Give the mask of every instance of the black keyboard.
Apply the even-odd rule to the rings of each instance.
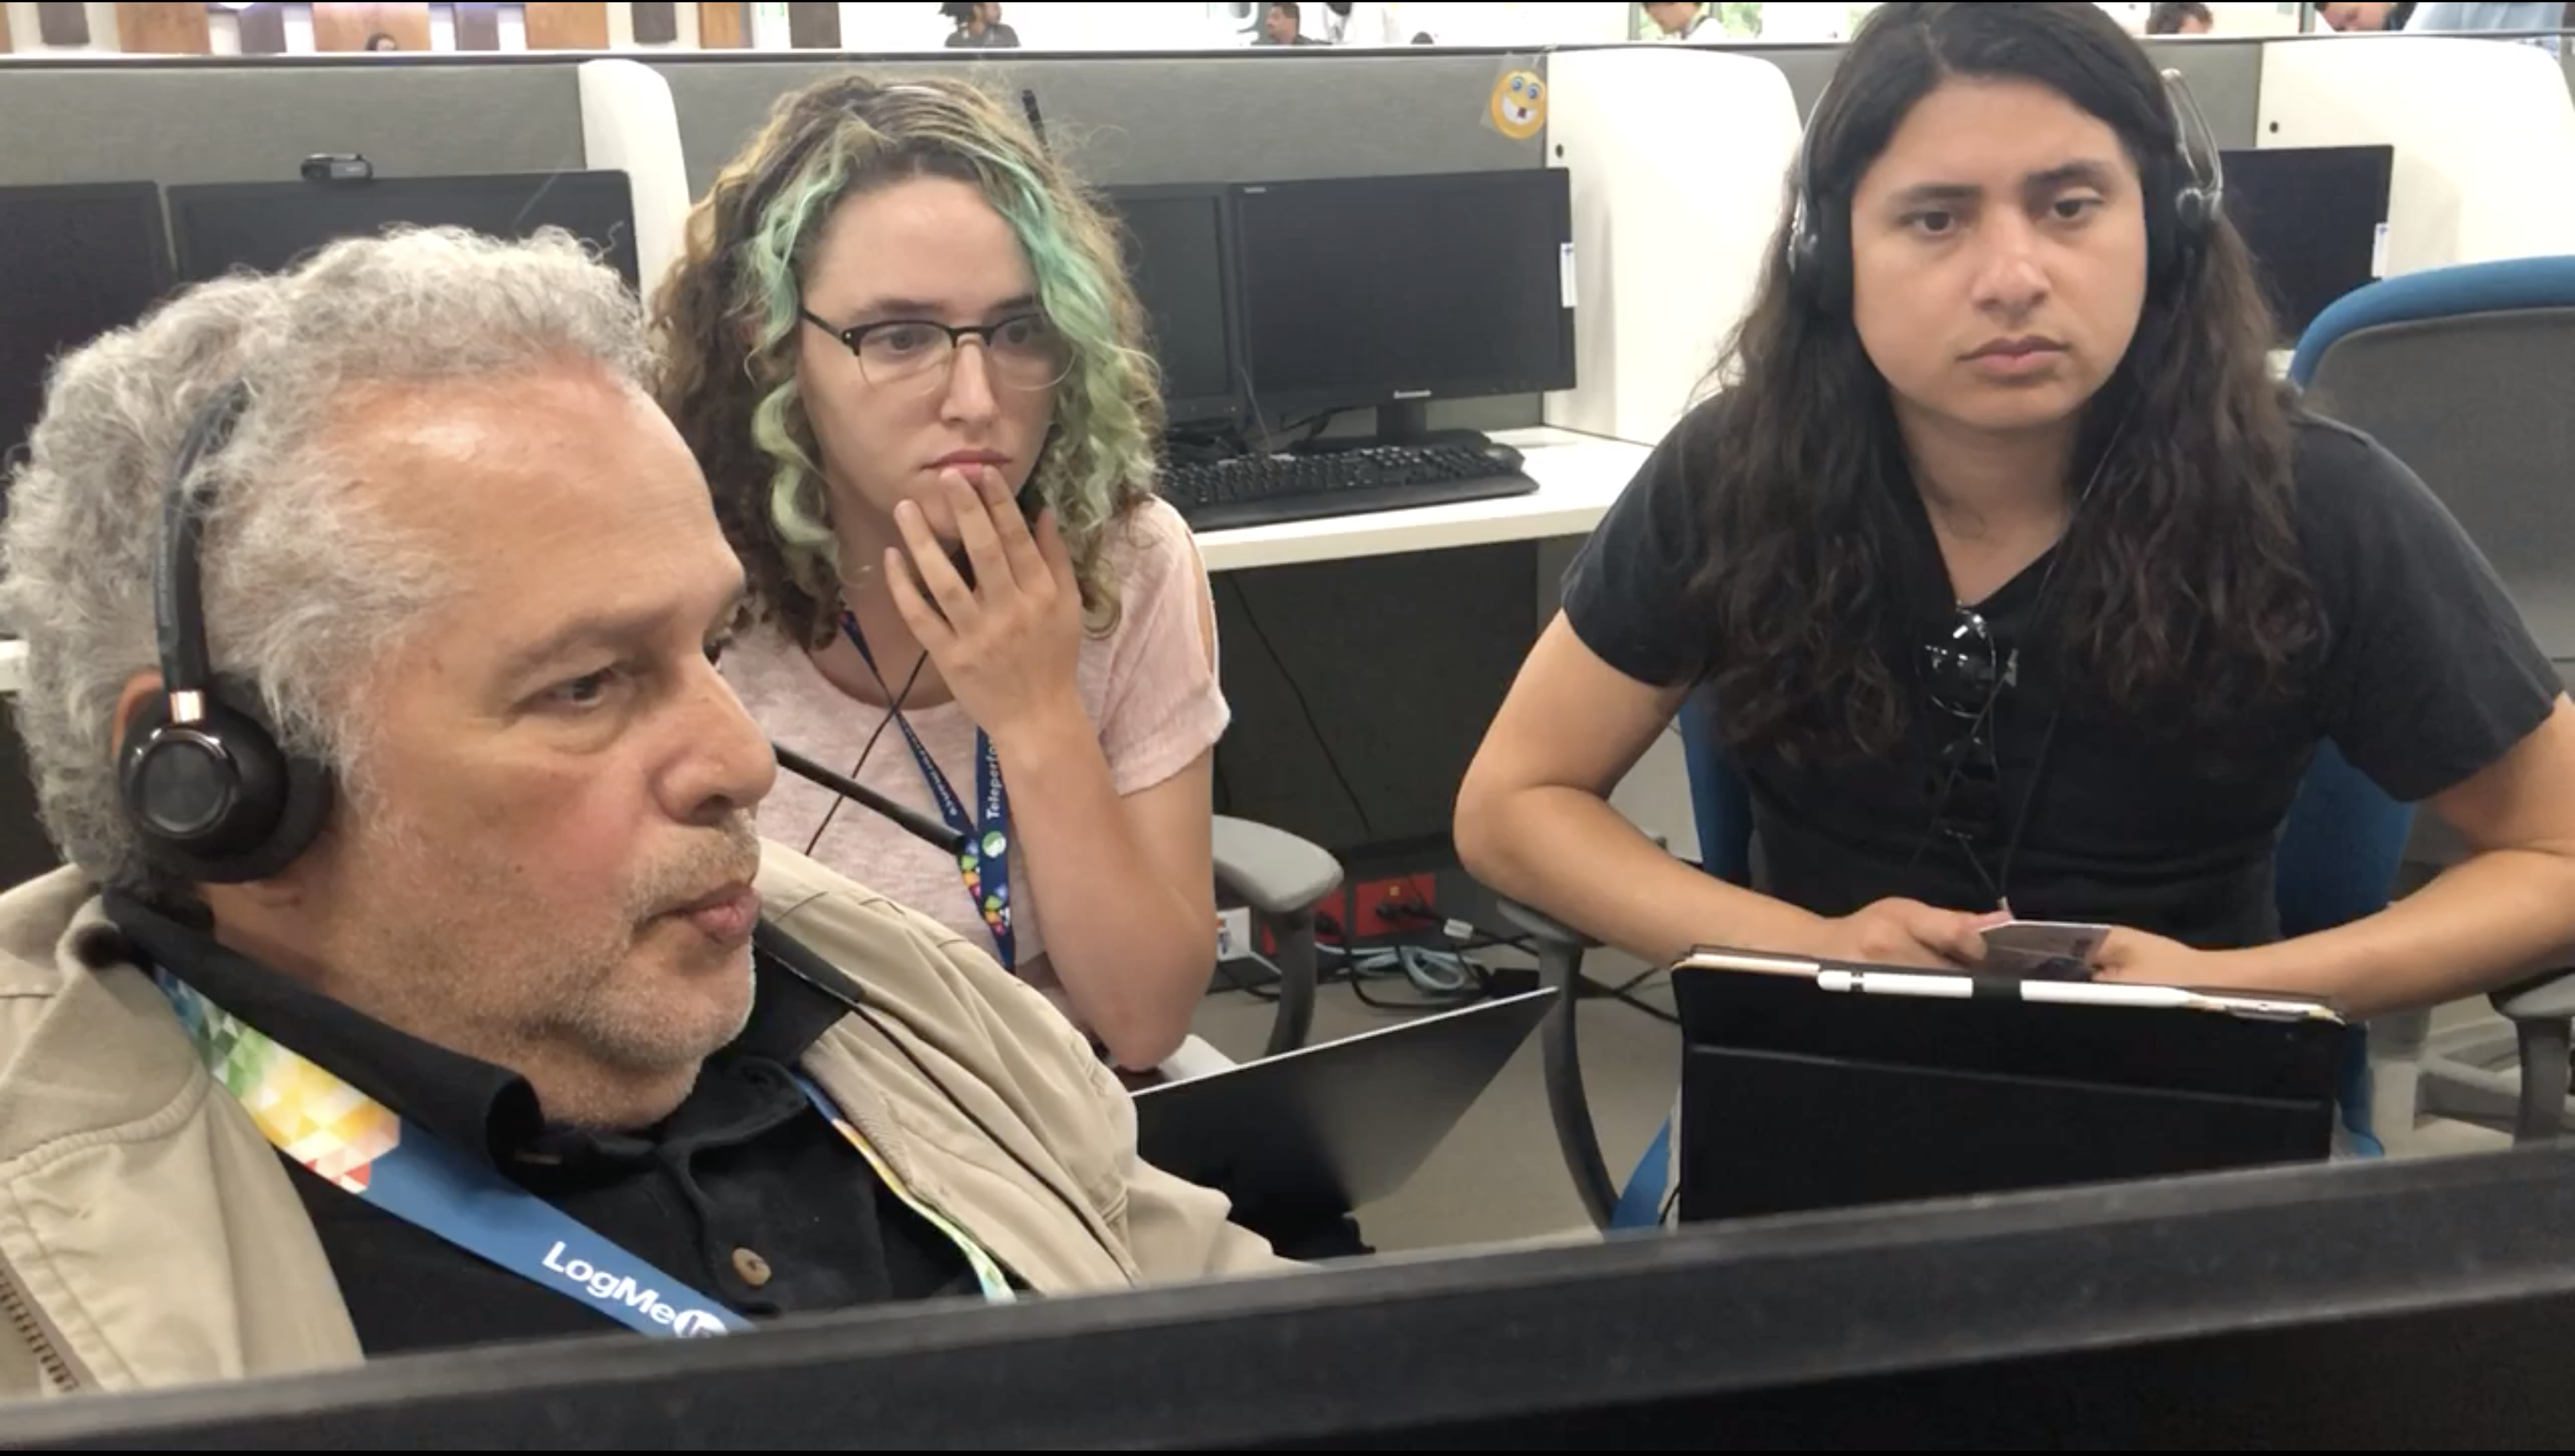
[[[1530,494],[1538,485],[1519,470],[1520,454],[1504,445],[1380,446],[1330,454],[1250,456],[1209,464],[1187,464],[1166,468],[1161,492],[1194,529],[1202,532]]]

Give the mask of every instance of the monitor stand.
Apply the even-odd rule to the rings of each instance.
[[[1383,447],[1461,446],[1481,450],[1491,444],[1486,434],[1466,429],[1431,430],[1427,425],[1427,401],[1403,401],[1376,407],[1376,431],[1371,435],[1317,439],[1300,448],[1299,454],[1329,454]]]

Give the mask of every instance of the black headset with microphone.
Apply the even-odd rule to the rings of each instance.
[[[255,689],[213,673],[203,606],[201,543],[206,513],[193,482],[205,461],[223,446],[251,399],[247,385],[227,384],[197,413],[185,436],[163,494],[163,536],[153,585],[161,690],[129,719],[118,768],[123,807],[152,868],[183,881],[230,883],[273,877],[309,848],[328,819],[335,794],[334,778],[324,763],[284,748]]]
[[[2141,182],[2146,197],[2149,291],[2164,297],[2186,277],[2223,213],[2223,157],[2180,72],[2168,69],[2159,73],[2176,136],[2173,154],[2143,158]],[[1815,127],[1811,118],[1793,163],[1796,188],[1784,257],[1792,285],[1812,306],[1828,314],[1841,314],[1850,306],[1852,265],[1847,197],[1838,205],[1817,195],[1812,143]],[[1821,119],[1833,94],[1829,86],[1814,108],[1812,119]]]

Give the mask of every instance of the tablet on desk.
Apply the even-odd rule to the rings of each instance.
[[[1695,1220],[2126,1179],[2325,1158],[2331,1152],[2339,1062],[2354,1031],[2327,1002],[2269,993],[1917,970],[1709,947],[1680,958],[1672,978],[1685,1038],[1678,1176],[1681,1218]]]
[[[1147,1161],[1184,1179],[1229,1191],[1239,1203],[1271,1212],[1343,1213],[1393,1194],[1417,1171],[1544,1017],[1558,993],[1550,987],[1427,1016],[1135,1093],[1140,1152]]]

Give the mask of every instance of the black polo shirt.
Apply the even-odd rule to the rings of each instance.
[[[410,1037],[216,943],[199,923],[116,894],[107,911],[141,953],[253,1027],[373,1096],[412,1126],[478,1159],[624,1249],[753,1319],[979,1291],[962,1251],[893,1193],[809,1100],[790,1074],[800,1055],[846,1012],[831,995],[777,963],[782,954],[810,955],[765,924],[757,941],[755,1006],[742,1034],[708,1060],[689,1098],[663,1123],[629,1133],[593,1132],[547,1121],[533,1087],[517,1073]],[[313,1222],[368,1355],[625,1329],[590,1305],[490,1263],[281,1157]]]
[[[2279,830],[2318,742],[2327,738],[2393,797],[2415,802],[2455,785],[2496,761],[2546,720],[2560,691],[2556,674],[2478,551],[2414,473],[2363,434],[2318,418],[2300,417],[2293,437],[2294,525],[2326,628],[2302,698],[2246,722],[2224,754],[2139,724],[2067,706],[2044,653],[2020,654],[2013,684],[1997,699],[1991,740],[2005,820],[2028,807],[2003,890],[2020,917],[2121,923],[2211,948],[2276,939],[2271,858]],[[1838,916],[1890,895],[1977,912],[1992,909],[2008,831],[1975,846],[1976,864],[1950,836],[1934,834],[1928,745],[1881,759],[1801,770],[1776,761],[1742,762],[1758,841],[1757,888],[1818,913]],[[1595,656],[1638,683],[1673,686],[1707,670],[1714,629],[1687,605],[1690,577],[1726,546],[1706,538],[1703,493],[1724,490],[1724,464],[1713,455],[1712,406],[1700,406],[1656,450],[1567,571],[1562,604],[1570,627]],[[1895,480],[1908,532],[1893,554],[1897,600],[1919,605],[1912,641],[1927,644],[1949,631],[1954,611],[1931,525],[1909,481]],[[2005,654],[2032,640],[2049,553],[1977,606]],[[1925,700],[1912,705],[1917,720],[1938,712]]]

